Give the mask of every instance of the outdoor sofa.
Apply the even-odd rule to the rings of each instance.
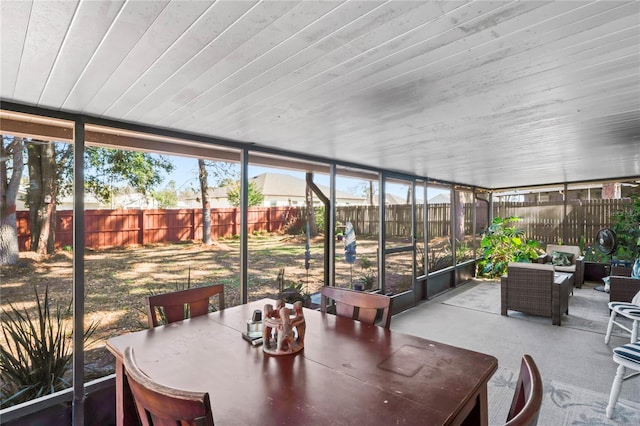
[[[506,275],[501,278],[501,314],[507,316],[508,309],[532,315],[551,317],[553,325],[561,325],[561,315],[568,312],[568,306],[569,294],[573,285],[573,275],[555,272],[553,265],[534,263],[509,263]]]
[[[577,246],[548,244],[546,248],[545,253],[538,258],[538,263],[552,264],[556,272],[561,272],[574,274],[574,284],[576,288],[581,288],[584,281],[584,263],[580,248]]]

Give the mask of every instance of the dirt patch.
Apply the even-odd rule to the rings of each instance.
[[[85,325],[100,322],[92,342],[86,346],[85,363],[87,379],[113,373],[114,361],[104,346],[109,338],[126,333],[140,330],[147,327],[144,299],[149,294],[173,291],[191,286],[221,283],[225,285],[225,305],[230,307],[241,303],[239,239],[226,239],[207,246],[197,242],[129,247],[85,251]],[[248,301],[278,296],[277,274],[284,267],[285,287],[299,285],[305,292],[314,293],[323,285],[324,241],[322,236],[314,238],[310,243],[311,260],[309,270],[305,269],[305,238],[301,236],[257,236],[249,239],[248,286]],[[42,257],[30,252],[23,252],[17,265],[2,268],[0,272],[1,308],[6,310],[10,305],[35,313],[35,288],[42,297],[47,287],[52,306],[70,307],[73,288],[73,253],[62,251],[51,257]],[[345,262],[340,245],[336,245],[336,284],[345,287],[359,281],[367,272],[360,267],[359,259],[368,258],[375,266],[378,240],[358,240],[358,263],[351,265]],[[71,330],[72,319],[70,310],[65,312],[67,328]]]

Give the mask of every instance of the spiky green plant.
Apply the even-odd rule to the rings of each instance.
[[[7,344],[0,347],[0,372],[2,376],[2,387],[0,391],[2,400],[0,406],[4,408],[67,388],[69,384],[64,375],[71,369],[72,349],[63,320],[63,313],[60,305],[56,305],[54,312],[51,311],[47,286],[45,289],[44,300],[41,301],[37,290],[34,286],[37,305],[37,318],[33,318],[26,309],[20,310],[9,303],[9,311],[3,310],[2,333]],[[85,343],[96,330],[98,323],[94,321],[84,333]],[[70,303],[66,312],[70,310]]]

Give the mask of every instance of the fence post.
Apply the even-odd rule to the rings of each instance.
[[[142,209],[141,208],[139,215],[138,214],[139,220],[139,233],[138,238],[139,244],[144,245],[145,243],[145,235],[146,223],[145,225],[146,220],[146,216],[145,214],[146,210]]]
[[[191,210],[191,231],[190,236],[191,236],[190,240],[195,240],[196,236],[196,209],[194,208],[192,209]],[[203,242],[204,240],[204,233],[203,235]]]
[[[231,235],[239,235],[240,233],[238,230],[238,222],[237,217],[239,213],[239,209],[238,208],[234,208],[232,218],[233,216],[233,234]],[[247,233],[248,231],[249,225],[247,222]]]
[[[272,209],[271,207],[267,207],[266,218],[267,222],[266,227],[267,225],[267,231],[269,234],[272,230],[272,222],[271,224],[272,216]]]

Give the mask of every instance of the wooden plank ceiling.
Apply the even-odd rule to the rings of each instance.
[[[493,1],[63,1],[1,1],[1,100],[222,138],[485,188],[500,188],[640,176],[640,3],[636,1]]]

